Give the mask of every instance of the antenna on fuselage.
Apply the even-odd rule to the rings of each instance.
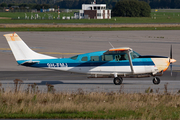
[[[111,43],[111,42],[108,43],[111,45],[114,49],[114,47]]]

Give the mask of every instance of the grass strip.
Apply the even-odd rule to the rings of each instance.
[[[142,108],[138,108],[138,109],[134,111],[132,110],[111,110],[105,111],[107,110],[91,111],[73,111],[75,112],[67,111],[53,112],[35,113],[25,113],[21,112],[15,113],[0,113],[0,118],[13,119],[21,118],[22,119],[26,118],[27,119],[31,118],[36,119],[76,119],[149,119],[153,120],[158,119],[164,120],[171,119],[179,119],[180,117],[180,109],[178,108],[171,107],[167,107],[160,105],[162,106],[150,107],[152,106]]]
[[[168,9],[167,12],[164,12],[164,8],[162,11],[160,8],[158,12],[151,12],[151,17],[113,17],[110,19],[77,19],[63,20],[62,17],[65,16],[74,16],[74,12],[66,13],[60,13],[60,15],[61,19],[59,20],[57,19],[58,15],[56,12],[43,13],[39,12],[38,13],[24,12],[2,12],[0,13],[0,17],[6,17],[9,19],[0,19],[0,23],[21,23],[19,24],[28,23],[66,23],[116,23],[114,24],[121,23],[180,23],[180,14],[179,10],[172,12],[172,9]],[[42,16],[37,19],[31,19],[31,15],[32,16],[35,18],[36,15],[34,14],[38,14],[38,16]],[[49,14],[50,15],[53,16],[53,19],[48,19]],[[25,19],[25,16],[29,18],[30,19]],[[44,19],[41,18],[43,17]],[[19,18],[21,19],[18,19]]]
[[[67,119],[74,118],[91,119],[89,118],[94,119],[107,119],[124,118],[132,118],[130,117],[136,118],[138,118],[142,115],[140,113],[136,113],[136,112],[131,110],[127,111],[117,110],[119,111],[110,111],[106,112],[102,111],[96,111],[80,112],[64,112],[48,113],[32,114],[21,113],[17,113],[3,114],[1,112],[0,117],[0,118],[4,118],[8,119],[7,118],[11,119],[18,118],[35,118],[40,119],[44,118],[48,119],[57,118],[65,118]]]
[[[29,28],[22,27],[18,28],[0,28],[0,31],[4,32],[7,31],[14,31],[12,32],[21,31],[124,31],[128,30],[126,31],[131,30],[180,30],[180,27],[155,27],[157,28],[153,27],[123,27],[115,28],[115,27],[113,28],[109,27],[101,28],[97,27],[99,28],[91,27],[93,28],[83,28],[77,27],[73,28],[65,27],[57,27],[59,28],[52,27],[46,28],[42,27],[36,28]]]
[[[25,13],[21,12],[23,13],[17,12],[13,13],[9,13],[5,12],[6,13],[1,12],[0,17],[7,17],[11,19],[0,19],[0,23],[21,23],[19,24],[26,23],[61,23],[116,23],[114,24],[121,23],[180,23],[180,12],[168,13],[170,12],[153,12],[151,13],[151,17],[113,17],[110,19],[75,19],[65,20],[61,19],[59,20],[55,18],[57,18],[57,14],[53,13],[51,13],[54,17],[54,19],[48,19],[46,14],[46,17],[46,19],[30,19],[31,15],[31,13],[27,13],[27,14],[29,17],[29,19],[25,19]],[[44,16],[45,14],[43,13],[37,13],[41,16]],[[71,13],[71,16],[73,16],[73,13]],[[19,16],[22,19],[18,19]]]

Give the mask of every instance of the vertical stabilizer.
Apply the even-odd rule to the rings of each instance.
[[[7,40],[10,47],[16,60],[16,61],[21,60],[29,60],[44,59],[55,59],[55,57],[50,57],[52,56],[45,55],[35,52],[28,47],[25,43],[16,33],[11,33],[13,34],[6,34],[4,35]]]

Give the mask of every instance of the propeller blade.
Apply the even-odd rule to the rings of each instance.
[[[171,44],[170,53],[170,59],[172,59],[172,46]]]
[[[172,63],[170,63],[171,75],[172,77]]]

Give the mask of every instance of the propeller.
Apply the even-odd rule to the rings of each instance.
[[[170,59],[169,60],[171,72],[171,77],[172,75],[172,63],[176,62],[176,60],[172,58],[172,46],[171,44],[170,51]]]

